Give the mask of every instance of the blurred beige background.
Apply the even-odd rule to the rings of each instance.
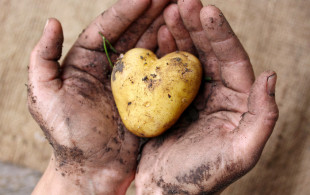
[[[280,111],[280,118],[257,166],[248,174],[225,190],[223,194],[228,195],[252,194],[295,195],[306,194],[310,192],[310,110],[310,21],[310,0],[262,0],[258,1],[252,0],[222,0],[214,1],[203,0],[204,4],[214,4],[221,8],[248,52],[253,64],[256,75],[267,69],[275,70],[278,74],[277,92],[276,96]],[[113,4],[116,0],[94,0],[90,1],[76,0],[55,0],[51,1],[45,0],[0,0],[0,7],[0,76],[0,110],[0,161],[13,163],[41,171],[45,169],[51,153],[51,149],[40,130],[28,112],[26,102],[27,65],[29,60],[29,54],[41,35],[46,19],[50,17],[56,17],[62,22],[65,38],[63,53],[66,53],[79,34],[94,17]]]

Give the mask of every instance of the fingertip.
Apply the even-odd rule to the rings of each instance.
[[[191,12],[198,9],[198,10],[202,10],[201,9],[203,6],[200,0],[189,0],[191,1],[185,0],[187,1],[183,0],[178,0],[178,2],[177,3],[180,8],[181,9],[186,12],[190,13]],[[184,9],[185,8],[187,9]]]
[[[178,2],[178,6],[181,17],[188,31],[192,32],[193,31],[199,31],[202,29],[201,24],[199,17],[199,14],[203,6],[200,0],[193,0],[189,1],[179,0]]]
[[[51,26],[52,24],[53,27],[58,26],[62,27],[61,26],[61,25],[58,19],[53,17],[47,19],[44,29],[45,28],[46,30],[46,28]]]
[[[59,60],[61,56],[63,39],[63,32],[61,24],[56,18],[49,18],[46,23],[45,25],[43,34],[36,48],[39,52],[40,54],[39,58],[40,57],[45,60]]]
[[[200,17],[202,21],[205,26],[209,25],[213,25],[215,21],[214,20],[219,17],[220,14],[222,14],[220,10],[216,6],[212,5],[207,5],[209,6],[205,6],[201,9],[200,13]]]
[[[175,19],[179,20],[180,19],[178,7],[176,4],[171,4],[169,5],[165,8],[163,15],[164,15],[164,17],[165,21],[170,20],[170,21],[173,20],[177,20]]]
[[[268,77],[273,75],[277,73],[276,72],[272,70],[266,70],[260,74],[259,77]]]
[[[225,17],[220,9],[215,6],[211,5],[202,8],[200,12],[200,18],[203,28],[206,32],[206,34],[211,42],[218,42],[226,40],[231,37],[235,35],[234,34],[230,26]]]
[[[221,14],[221,10],[219,8],[214,5],[208,5],[206,6],[205,6],[202,8],[200,13],[207,17],[210,16],[215,16]]]
[[[159,28],[158,33],[158,37],[160,41],[168,41],[172,39],[170,38],[173,38],[171,34],[166,25],[163,25]]]
[[[175,4],[171,4],[165,9],[163,14],[165,22],[170,30],[175,29],[174,31],[179,32],[180,30],[180,26],[181,22],[183,25],[183,22],[179,12],[178,6]],[[182,31],[186,30],[184,26],[183,28],[185,29],[180,31]]]
[[[270,96],[270,97],[274,97],[275,95],[275,88],[277,77],[277,73],[271,70],[267,70],[260,74],[256,80],[253,86],[253,88],[262,88],[259,90],[266,93],[263,94]]]
[[[278,108],[275,99],[275,87],[277,78],[277,74],[273,71],[266,71],[262,73],[261,73],[257,79],[252,87],[252,89],[249,98],[249,110],[253,113],[259,114],[260,115],[264,115],[269,118],[273,120],[278,118]]]
[[[63,38],[62,33],[63,35],[62,26],[58,19],[54,18],[48,18],[45,25],[43,35],[48,36],[58,36],[59,38]]]
[[[275,89],[277,78],[277,74],[275,72],[271,72],[273,73],[268,75],[270,76],[267,77],[267,92],[269,96],[274,97],[275,97]]]

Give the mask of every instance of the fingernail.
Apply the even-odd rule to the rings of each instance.
[[[47,26],[48,26],[49,20],[48,18],[44,27],[44,31],[45,31]]]
[[[269,96],[274,97],[275,95],[275,88],[277,76],[275,72],[274,74],[270,75],[269,77],[268,75],[267,82],[267,91]]]

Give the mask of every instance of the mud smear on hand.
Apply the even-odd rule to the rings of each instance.
[[[156,182],[157,186],[162,188],[163,190],[163,195],[171,195],[175,194],[182,195],[190,195],[190,193],[189,192],[184,190],[179,186],[178,185],[165,182],[162,177],[159,179],[160,180]]]
[[[211,177],[210,171],[210,167],[207,163],[206,165],[202,165],[195,169],[190,171],[188,174],[184,174],[183,176],[177,176],[176,179],[178,182],[182,183],[195,185],[202,189],[204,188],[203,184]]]
[[[33,105],[34,104],[35,104],[37,100],[37,98],[38,97],[34,96],[33,91],[32,92],[33,87],[30,83],[29,85],[26,84],[27,89],[28,97]]]
[[[57,143],[50,133],[51,132],[53,132],[53,129],[49,129],[46,124],[41,115],[41,114],[34,110],[33,107],[30,107],[29,110],[31,114],[36,121],[39,125],[43,132],[46,138],[54,149],[54,154],[58,164],[59,168],[63,167],[66,165],[74,165],[83,166],[86,158],[84,155],[83,151],[79,148],[75,146],[73,147],[68,147]],[[68,170],[67,173],[74,172],[78,171],[79,169],[75,170]],[[66,118],[66,123],[69,123],[70,119],[71,118]]]
[[[124,126],[120,121],[118,124],[118,136],[120,140],[124,141],[125,137],[125,131]]]

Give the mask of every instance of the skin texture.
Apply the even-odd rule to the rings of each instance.
[[[138,194],[211,194],[221,191],[228,185],[242,176],[255,166],[266,142],[271,134],[278,117],[278,109],[274,99],[275,92],[276,74],[271,71],[264,72],[255,80],[251,64],[248,56],[220,10],[213,6],[203,7],[199,0],[179,0],[177,4],[168,6],[164,12],[165,26],[160,28],[160,32],[163,40],[170,40],[171,43],[159,43],[159,50],[162,55],[171,51],[163,46],[168,44],[180,50],[197,53],[204,69],[204,77],[212,77],[212,81],[203,83],[195,102],[183,115],[177,124],[166,133],[147,142],[143,149],[142,156],[138,167],[135,181]]]
[[[99,34],[100,31],[116,48],[120,52],[124,52],[138,45],[151,49],[157,48],[157,40],[150,42],[143,41],[157,36],[157,31],[163,23],[162,11],[169,1],[157,0],[120,0],[109,9],[97,17],[81,34],[65,58],[63,64],[59,64],[58,60],[60,59],[63,39],[62,25],[55,19],[49,19],[45,27],[42,37],[31,54],[29,69],[28,98],[29,111],[40,126],[54,150],[48,168],[32,194],[124,194],[128,186],[134,177],[139,145],[139,139],[125,129],[117,112],[111,91],[110,82],[111,69],[107,61],[102,45],[102,39]],[[117,58],[116,53],[111,59]]]

